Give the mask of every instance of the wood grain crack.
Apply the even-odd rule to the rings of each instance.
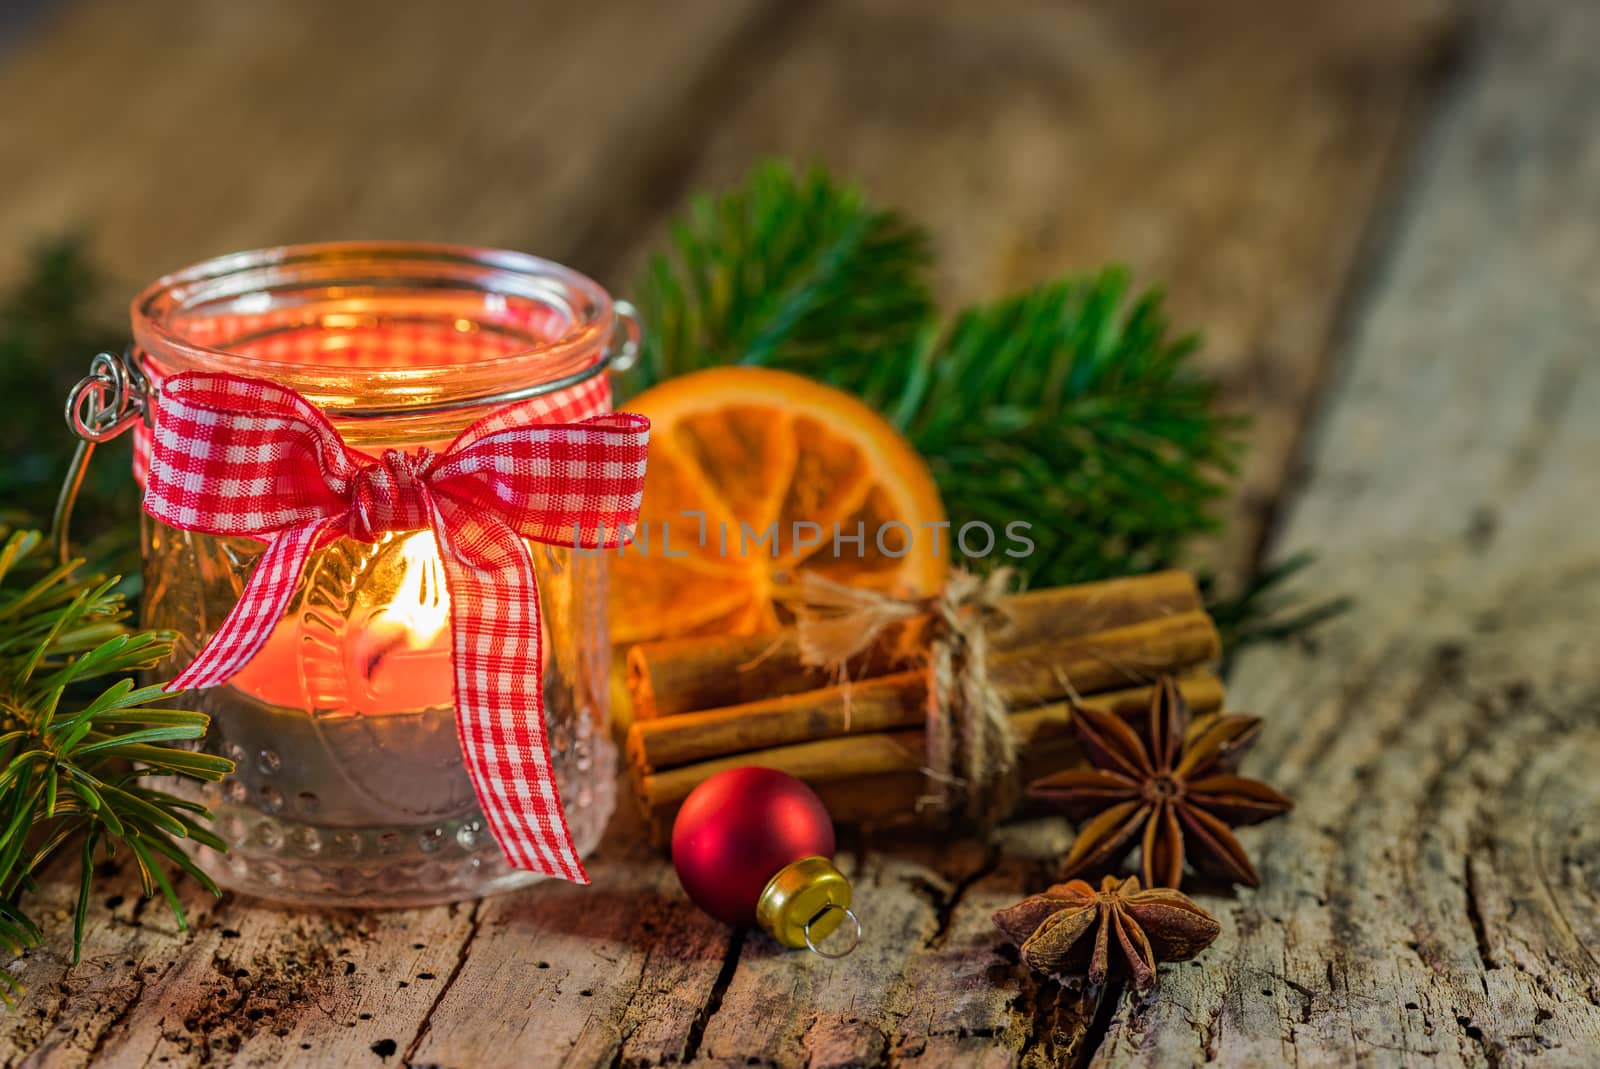
[[[1475,849],[1463,859],[1463,873],[1466,915],[1473,933],[1479,957],[1485,970],[1492,970],[1499,967],[1491,952],[1482,908],[1479,898],[1479,889],[1473,859]],[[1482,978],[1486,998],[1489,994],[1487,977]]]
[[[721,968],[700,1011],[696,1016],[688,1032],[684,1045],[683,1062],[688,1065],[695,1060],[702,1044],[707,1026],[720,1009],[725,994],[732,983],[748,932],[740,927],[734,931],[724,955]]]
[[[135,981],[132,994],[96,1038],[87,1056],[87,1064],[94,1065],[113,1035],[132,1015],[145,991],[145,984],[141,978]]]
[[[459,977],[470,955],[470,951],[480,931],[482,906],[485,900],[480,899],[472,902],[469,917],[469,926],[460,946],[456,952],[454,965],[439,989],[401,1058],[401,1065],[411,1065],[416,1053],[431,1029],[433,1017]]]
[[[983,858],[977,866],[954,882],[947,891],[942,891],[934,881],[922,878],[907,881],[907,885],[927,898],[934,911],[935,927],[923,944],[927,950],[941,945],[949,934],[954,916],[967,894],[974,886],[997,870],[1001,862],[1002,853],[998,845],[992,842],[987,845]]]
[[[1089,1026],[1082,1035],[1079,1047],[1071,1064],[1077,1069],[1087,1066],[1097,1057],[1110,1032],[1112,1022],[1121,1000],[1124,986],[1120,980],[1112,980],[1099,993],[1099,1001]],[[1044,1022],[1036,1022],[1036,1038],[1039,1033],[1038,1026]]]

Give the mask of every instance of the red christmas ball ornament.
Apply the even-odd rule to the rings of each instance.
[[[787,947],[807,947],[826,956],[843,956],[819,950],[817,944],[847,919],[855,926],[855,937],[846,953],[859,941],[860,925],[850,908],[851,886],[831,861],[836,842],[831,818],[818,796],[801,780],[777,770],[744,766],[719,773],[699,784],[686,798],[674,821],[671,855],[681,883],[690,898],[714,917],[733,925],[758,925]]]

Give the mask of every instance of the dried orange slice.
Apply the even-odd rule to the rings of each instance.
[[[846,393],[797,375],[759,368],[722,367],[689,374],[651,388],[624,406],[652,420],[650,452],[637,541],[611,558],[610,616],[613,641],[620,644],[693,634],[750,633],[779,626],[784,620],[778,601],[791,592],[805,569],[841,582],[908,597],[933,592],[945,578],[950,535],[938,491],[924,461],[885,419]]]

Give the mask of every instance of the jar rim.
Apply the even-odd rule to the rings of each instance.
[[[271,378],[294,386],[324,405],[366,407],[348,394],[353,368],[331,363],[274,360],[196,341],[171,321],[175,315],[205,303],[224,300],[246,304],[273,290],[361,271],[368,278],[409,277],[419,282],[457,282],[486,292],[537,300],[571,314],[567,329],[558,337],[472,360],[360,369],[365,401],[446,402],[470,403],[503,392],[508,380],[524,385],[569,379],[606,362],[605,349],[616,325],[612,297],[597,282],[566,266],[527,253],[457,244],[407,241],[343,241],[285,245],[232,253],[205,260],[159,278],[133,298],[130,308],[135,345],[175,370],[208,370]]]

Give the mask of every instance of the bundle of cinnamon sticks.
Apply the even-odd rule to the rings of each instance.
[[[836,674],[803,664],[793,632],[679,639],[633,646],[626,661],[636,717],[627,738],[627,755],[636,798],[657,841],[665,842],[676,810],[694,786],[723,769],[752,764],[786,771],[811,784],[841,823],[885,824],[915,819],[928,790],[923,731],[928,703],[928,675],[913,666],[929,620],[918,616],[889,629]],[[1184,695],[1197,715],[1221,709],[1224,689],[1207,666],[1219,653],[1219,638],[1191,575],[1177,570],[1144,576],[1026,592],[1001,599],[1000,622],[989,631],[989,676],[1005,701],[1017,739],[1024,782],[1075,763],[1079,758],[1070,727],[1070,699],[1137,717],[1148,709],[1151,680],[1163,673],[1177,673]]]

